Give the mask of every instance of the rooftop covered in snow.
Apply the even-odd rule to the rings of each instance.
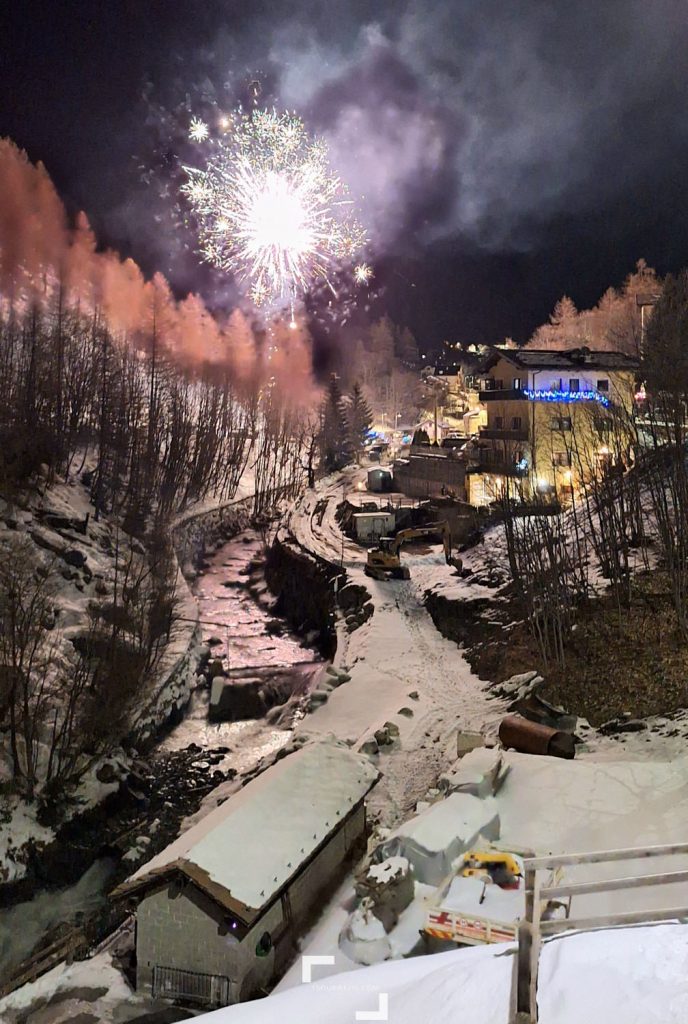
[[[380,775],[366,758],[345,746],[329,742],[309,743],[296,752],[280,760],[203,818],[139,870],[114,892],[114,897],[139,894],[177,872],[183,874],[214,900],[231,911],[249,925],[322,845],[372,788]]]
[[[521,369],[553,369],[572,370],[584,368],[610,371],[615,370],[635,370],[638,366],[638,360],[622,352],[595,350],[585,347],[558,350],[520,349],[510,349],[492,348],[481,369],[486,372],[501,359],[505,359]]]

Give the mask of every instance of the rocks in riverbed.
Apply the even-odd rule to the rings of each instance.
[[[63,560],[69,565],[78,568],[83,568],[86,564],[87,559],[83,552],[76,548],[69,548],[62,555]]]

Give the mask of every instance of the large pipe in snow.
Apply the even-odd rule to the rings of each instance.
[[[503,746],[525,753],[555,756],[571,760],[575,755],[575,743],[573,735],[529,720],[519,715],[509,715],[502,720],[499,729],[499,739]]]

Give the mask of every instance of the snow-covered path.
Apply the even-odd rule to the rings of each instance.
[[[366,474],[359,469],[322,481],[317,490],[306,495],[292,513],[289,526],[296,540],[305,548],[330,561],[343,564],[350,582],[366,587],[376,608],[373,616],[351,634],[341,622],[338,631],[337,665],[351,674],[351,681],[332,692],[328,701],[302,722],[299,730],[310,735],[331,734],[358,747],[388,720],[399,726],[400,738],[392,747],[384,747],[379,766],[385,776],[372,795],[370,805],[388,825],[408,813],[433,784],[445,766],[456,758],[456,730],[484,730],[496,724],[504,711],[501,702],[487,699],[483,683],[475,676],[457,646],[439,634],[423,604],[421,588],[414,578],[414,565],[445,564],[439,544],[432,547],[433,553],[419,556],[406,551],[402,557],[411,570],[411,579],[379,582],[364,575],[365,550],[343,536],[335,519],[336,507]]]

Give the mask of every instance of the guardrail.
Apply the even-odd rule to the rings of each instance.
[[[616,891],[688,881],[688,870],[543,886],[537,872],[581,865],[653,858],[660,856],[688,855],[688,843],[623,849],[609,851],[525,858],[524,863],[526,902],[525,915],[518,925],[515,988],[512,1024],[537,1024],[537,984],[539,957],[543,938],[567,931],[583,931],[688,918],[688,906],[586,917],[542,920],[541,909],[550,900],[568,900],[577,895]]]

